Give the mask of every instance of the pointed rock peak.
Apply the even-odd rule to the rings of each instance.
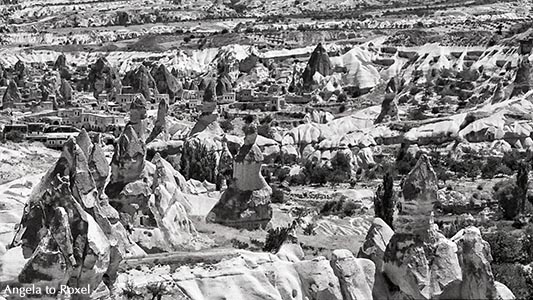
[[[82,129],[76,138],[76,144],[78,144],[83,151],[86,157],[88,157],[91,151],[91,149],[93,145],[89,136],[87,132],[83,127]]]
[[[105,180],[109,174],[109,165],[104,152],[100,145],[97,143],[95,143],[89,156],[89,162],[88,162],[91,173],[94,179],[97,183],[100,190],[105,184]]]
[[[168,76],[173,76],[169,71],[164,64],[160,64],[158,67],[159,72],[160,72]]]
[[[23,61],[19,60],[18,60],[16,64],[14,65],[14,69],[16,70],[20,70],[25,68],[25,65]]]
[[[156,152],[156,153],[153,158],[152,161],[153,164],[157,166],[158,163],[160,163],[160,161],[162,158],[159,152]]]
[[[116,154],[120,156],[127,156],[132,158],[138,155],[145,155],[145,150],[144,143],[139,139],[137,134],[132,126],[128,125],[124,130],[121,136],[119,137]]]
[[[59,55],[54,64],[54,69],[60,69],[66,67],[66,58],[64,54],[63,53]]]
[[[149,73],[148,70],[144,64],[142,64],[137,68],[137,72],[142,73]]]
[[[73,178],[73,186],[77,189],[75,189],[79,194],[80,198],[90,193],[96,187],[93,179],[89,170],[88,161],[87,157],[84,152],[82,148],[78,145],[74,145],[73,151],[74,157],[72,174]],[[88,205],[85,203],[85,207],[92,207],[92,205]]]
[[[158,118],[161,111],[165,113],[163,116],[167,114],[166,113],[168,110],[169,104],[167,99],[166,98],[162,98],[159,103],[158,108]]]
[[[130,106],[130,110],[142,109],[146,110],[147,103],[145,97],[141,94],[136,94]]]
[[[67,142],[65,142],[63,146],[63,150],[61,156],[67,158],[68,161],[69,159],[69,164],[72,164],[72,159],[74,156],[75,149],[77,145],[76,142],[75,138],[71,137]]]
[[[421,154],[414,168],[411,172],[415,171],[414,170],[423,168],[433,171],[433,167],[432,166],[429,157],[425,154]]]
[[[316,53],[318,53],[323,54],[321,53],[326,53],[326,51],[322,44],[323,43],[318,43],[313,52]]]
[[[14,80],[10,80],[8,85],[7,90],[6,92],[13,91],[18,92],[18,87],[15,81]]]

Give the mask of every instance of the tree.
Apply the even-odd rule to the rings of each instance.
[[[220,122],[220,126],[225,133],[228,133],[234,130],[234,126],[231,120],[226,119]]]
[[[510,220],[514,219],[518,214],[520,209],[519,200],[519,189],[516,183],[510,180],[506,180],[497,183],[494,187],[494,197],[498,202],[503,212],[504,218]]]
[[[394,189],[393,176],[387,172],[383,178],[383,184],[379,186],[374,199],[374,204],[375,216],[380,218],[387,223],[393,230],[393,219],[394,209],[396,205],[396,200],[394,196]]]
[[[322,185],[327,183],[329,174],[330,172],[329,168],[326,167],[328,166],[318,164],[314,162],[308,161],[305,165],[303,172],[305,176],[310,183],[314,183]]]
[[[344,182],[350,179],[351,171],[351,163],[349,157],[345,154],[341,152],[337,152],[335,156],[332,158],[331,163],[332,170],[328,176],[328,181],[336,183]]]
[[[196,145],[184,145],[180,163],[180,171],[186,179],[195,179],[201,181],[206,180],[210,182],[216,182],[216,172],[215,168],[217,160],[215,152],[209,149],[204,145],[195,141]]]
[[[525,208],[527,199],[528,181],[529,165],[524,162],[519,163],[519,167],[517,175],[517,180],[516,184],[518,189],[517,192],[520,203],[520,213],[524,214],[525,212]]]

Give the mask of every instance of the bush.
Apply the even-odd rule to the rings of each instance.
[[[329,201],[325,203],[320,211],[320,215],[326,216],[330,215],[334,215],[338,216],[342,218],[348,216],[352,216],[356,214],[358,208],[356,203],[352,201],[347,201],[343,198],[338,200]]]
[[[530,234],[519,232],[498,231],[498,232],[483,235],[483,239],[489,243],[491,250],[493,259],[493,263],[497,264],[510,263],[514,263],[529,264],[533,259],[531,252],[533,251],[530,247],[533,240]]]
[[[215,153],[209,149],[204,145],[200,143],[196,143],[196,145],[184,145],[180,163],[180,173],[187,179],[195,179],[201,181],[206,180],[210,182],[216,182],[216,173],[214,167],[216,164],[217,159]]]
[[[412,169],[416,164],[417,162],[416,158],[410,153],[412,152],[408,152],[408,144],[402,143],[397,156],[396,159],[396,165],[395,169],[397,170],[400,175],[407,175]]]
[[[279,227],[268,230],[263,249],[266,252],[277,253],[282,245],[287,241],[292,239],[291,233],[294,229],[295,223],[290,226],[286,227]]]
[[[285,203],[284,196],[284,194],[282,190],[274,186],[272,188],[272,193],[271,200],[272,198],[272,203],[281,203],[279,204]]]
[[[324,165],[319,165],[318,163],[310,162],[311,161],[307,162],[303,171],[304,178],[311,183],[314,183],[322,185],[328,182],[328,178],[330,173],[330,171],[328,167]]]
[[[338,151],[331,161],[331,165],[332,169],[327,179],[328,181],[336,183],[345,182],[349,180],[351,176],[351,164],[350,160],[346,154],[339,152]]]
[[[312,236],[316,235],[316,224],[314,223],[309,223],[308,225],[303,228],[303,234],[309,236],[314,235]]]
[[[293,175],[288,178],[289,185],[293,186],[304,185],[307,183],[306,177],[304,174],[300,173],[300,174]]]
[[[234,130],[234,126],[231,120],[226,119],[222,121],[221,120],[220,125],[221,129],[226,133],[228,133]]]
[[[5,139],[8,140],[18,143],[23,141],[24,139],[24,135],[22,132],[15,130],[11,131],[10,131],[5,134]]]
[[[248,244],[245,242],[243,242],[235,238],[234,238],[230,240],[230,241],[233,247],[237,249],[245,249],[249,248],[249,244]]]
[[[530,274],[525,271],[522,265],[514,263],[505,263],[501,264],[492,264],[492,270],[495,281],[501,282],[509,288],[513,293],[516,299],[533,299],[533,279]]]
[[[510,220],[514,219],[518,215],[520,206],[519,199],[519,189],[515,182],[511,180],[505,180],[497,183],[494,187],[494,197],[498,202],[502,210],[503,210],[504,218]]]

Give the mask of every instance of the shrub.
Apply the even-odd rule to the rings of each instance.
[[[274,138],[272,129],[270,124],[268,123],[264,123],[266,124],[262,124],[257,127],[257,131],[259,135],[272,139]]]
[[[230,241],[233,247],[239,249],[245,249],[249,248],[249,244],[245,242],[243,242],[235,238],[234,238],[230,240]]]
[[[329,201],[324,204],[320,211],[320,215],[328,216],[329,215],[335,215],[341,217],[352,216],[356,213],[358,208],[356,203],[352,201],[346,201],[345,198],[340,198],[342,199]]]
[[[166,284],[162,282],[156,282],[158,283],[153,283],[149,285],[146,287],[148,291],[152,296],[152,299],[162,299],[163,295],[167,295],[170,293],[167,291]]]
[[[525,271],[522,265],[514,263],[505,263],[501,264],[492,264],[492,270],[495,280],[502,283],[508,287],[513,293],[516,299],[533,299],[533,279],[529,273]]]
[[[412,152],[408,152],[409,145],[406,143],[402,143],[396,157],[396,164],[395,168],[401,176],[402,175],[407,175],[410,171],[416,164],[417,160],[416,159],[411,153]]]
[[[201,181],[206,180],[210,182],[216,182],[216,175],[215,168],[217,159],[215,153],[209,149],[204,145],[200,143],[196,143],[196,145],[184,145],[180,163],[180,172],[187,180],[192,178]]]
[[[308,236],[315,235],[316,235],[316,224],[314,223],[311,223],[307,224],[303,229],[303,234]]]
[[[515,232],[511,233],[507,231],[498,231],[498,232],[486,234],[482,238],[489,243],[491,250],[493,259],[493,263],[497,264],[510,263],[529,263],[533,258],[531,255],[531,250],[528,248],[532,240],[530,234],[524,234],[521,232]]]
[[[303,174],[307,180],[311,183],[314,183],[322,185],[326,183],[327,183],[330,172],[329,168],[327,166],[312,162],[307,162],[303,171]]]
[[[271,200],[272,198],[272,203],[281,203],[279,204],[285,203],[284,196],[284,194],[282,190],[274,186],[272,188],[272,193]]]
[[[307,181],[306,178],[306,176],[302,173],[298,174],[296,174],[289,177],[288,181],[291,186],[305,185]]]
[[[294,222],[290,226],[286,227],[280,227],[269,229],[266,237],[263,249],[266,252],[277,253],[282,245],[287,241],[291,240],[292,238],[291,232],[294,230],[295,224]]]
[[[5,139],[8,140],[18,143],[23,141],[24,139],[24,134],[21,132],[17,130],[12,130],[14,131],[10,131],[5,134]]]
[[[511,220],[518,215],[520,206],[519,199],[519,189],[515,182],[508,180],[497,182],[497,184],[494,187],[494,197],[498,202],[503,212],[505,219]]]
[[[138,290],[137,289],[132,281],[128,280],[125,285],[124,289],[122,290],[123,294],[126,299],[141,299],[143,298],[142,294],[143,293]]]
[[[331,165],[332,169],[328,176],[327,180],[331,182],[339,183],[341,182],[345,182],[349,180],[351,175],[351,163],[349,157],[345,154],[338,151],[331,161]]]
[[[231,120],[226,119],[222,121],[221,120],[220,125],[221,129],[226,133],[228,133],[234,130],[234,126]]]

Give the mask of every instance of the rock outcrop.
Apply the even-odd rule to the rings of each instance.
[[[147,102],[145,98],[142,94],[136,94],[135,97],[130,105],[130,118],[128,124],[132,126],[137,135],[140,140],[144,141],[144,137],[146,132],[147,114]]]
[[[375,266],[371,260],[362,258],[355,258],[349,250],[343,249],[333,251],[331,263],[334,273],[339,279],[342,294],[344,300],[355,300],[372,299],[372,292],[374,284]]]
[[[328,55],[322,44],[318,44],[314,50],[302,75],[302,77],[304,88],[309,89],[313,83],[315,83],[314,77],[317,72],[323,76],[329,76],[331,73],[331,63]]]
[[[173,76],[163,64],[158,67],[153,69],[151,73],[156,85],[158,92],[162,94],[169,94],[170,104],[173,104],[175,100],[175,97],[181,97],[181,93],[183,92],[183,88],[181,83]]]
[[[415,166],[406,177],[403,182],[402,191],[404,199],[401,212],[396,219],[394,227],[396,231],[420,234],[425,234],[428,228],[429,218],[433,210],[434,203],[438,202],[438,179],[427,155],[423,154],[419,158]]]
[[[510,97],[512,97],[527,93],[529,91],[533,88],[533,68],[527,56],[523,56],[520,61],[520,63],[514,81],[514,87]]]
[[[61,79],[61,84],[58,91],[59,99],[60,100],[65,104],[70,103],[72,100],[72,88],[70,84],[67,80],[63,79]]]
[[[482,239],[479,229],[471,226],[461,230],[451,239],[447,239],[433,222],[431,217],[424,235],[408,233],[394,233],[381,219],[375,219],[360,250],[358,257],[367,258],[374,262],[376,272],[372,299],[514,299],[512,293],[503,285],[494,281],[490,265],[491,261],[490,247],[488,243]],[[506,294],[505,298],[498,298],[498,294]]]
[[[459,231],[451,240],[457,244],[458,248],[458,256],[463,275],[463,280],[459,289],[460,293],[457,298],[460,299],[498,299],[498,293],[491,267],[492,257],[489,243],[483,240],[479,229],[473,226],[471,226]]]
[[[384,272],[391,282],[398,286],[403,293],[415,299],[433,299],[437,298],[448,299],[460,299],[453,294],[457,289],[463,278],[458,256],[457,255],[457,245],[453,242],[447,239],[434,227],[428,230],[427,239],[423,239],[418,235],[397,233],[392,238],[389,243],[385,252],[384,261]]]
[[[21,87],[25,86],[26,82],[28,79],[29,74],[29,70],[28,68],[23,61],[19,60],[18,60],[16,64],[14,65],[13,70],[13,78],[16,82],[17,86]]]
[[[15,107],[14,106],[15,103],[21,103],[22,99],[20,92],[17,85],[15,81],[11,80],[10,80],[7,88],[2,98],[2,107],[3,109]]]
[[[146,140],[146,144],[150,143],[152,141],[158,137],[158,136],[163,135],[163,138],[165,138],[167,128],[166,127],[166,116],[168,112],[169,105],[166,99],[162,99],[159,104],[158,106],[158,110],[157,115],[154,126],[150,134]]]
[[[143,141],[138,138],[137,134],[131,125],[127,125],[116,143],[114,154],[111,161],[111,175],[109,183],[106,187],[106,194],[111,198],[117,197],[118,195],[127,184],[135,181],[140,178],[145,166],[145,158],[146,150]]]
[[[91,65],[89,73],[87,79],[87,83],[89,87],[89,90],[93,92],[94,97],[97,98],[99,94],[105,91],[109,96],[109,100],[114,100],[116,95],[120,94],[122,87],[121,80],[118,71],[108,62],[106,58],[100,57],[95,63]]]
[[[227,190],[223,193],[219,201],[208,214],[207,219],[210,222],[214,222],[238,228],[254,228],[265,227],[272,217],[272,209],[270,206],[270,199],[272,191],[261,174],[263,155],[256,143],[257,131],[255,124],[247,124],[244,129],[246,134],[244,144],[235,157],[233,169],[233,179]]]
[[[109,183],[106,187],[106,193],[112,206],[118,211],[121,223],[132,231],[131,238],[142,248],[150,252],[173,251],[184,248],[199,248],[208,244],[208,240],[199,238],[193,224],[188,218],[188,213],[191,209],[191,204],[184,192],[186,188],[185,179],[169,162],[163,159],[159,153],[155,154],[151,162],[145,160],[146,156],[146,150],[143,141],[139,138],[131,125],[127,125],[117,142],[111,164],[111,177]]]
[[[88,288],[91,293],[98,288],[108,289],[101,283],[110,284],[115,280],[121,259],[131,251],[138,250],[128,238],[124,228],[118,221],[118,214],[99,193],[91,173],[86,154],[93,146],[87,139],[86,133],[82,132],[76,142],[73,138],[67,142],[59,159],[43,178],[39,184],[33,191],[26,205],[19,229],[11,246],[21,246],[25,257],[29,259],[19,275],[19,282],[23,284],[33,284],[40,286],[56,287],[58,291],[60,284],[78,288]]]
[[[63,53],[59,55],[54,63],[53,69],[56,70],[60,70],[64,68],[66,68],[66,58],[64,54]]]
[[[398,104],[396,98],[397,94],[402,88],[400,80],[396,77],[390,79],[387,85],[384,97],[381,108],[381,111],[375,121],[376,124],[391,121],[395,121],[399,120],[398,112]]]
[[[122,276],[122,281],[118,284],[118,289],[125,289],[127,282],[139,283],[141,291],[151,284],[163,281],[167,283],[176,283],[168,285],[168,297],[174,299],[189,299],[193,300],[210,299],[255,300],[304,300],[308,299],[325,300],[367,299],[364,290],[369,284],[365,278],[373,278],[371,262],[361,259],[350,260],[348,253],[336,260],[332,268],[332,262],[323,257],[307,260],[288,261],[274,254],[254,252],[239,250],[216,263],[210,264],[208,269],[204,266],[184,266],[177,269],[169,276],[146,275],[139,272],[131,272]],[[343,298],[342,281],[354,279],[355,277],[338,278],[333,269],[349,274],[360,267],[363,274],[353,274],[358,278],[357,287],[350,285],[345,285],[359,298]],[[151,274],[157,274],[161,269],[157,266]]]
[[[156,89],[156,83],[149,71],[144,65],[140,65],[137,69],[129,71],[124,77],[123,82],[122,80],[123,85],[131,87],[135,93],[141,93],[147,101],[151,101],[152,97],[151,89]]]
[[[389,293],[386,279],[383,274],[384,259],[385,251],[390,240],[394,234],[394,231],[381,219],[375,218],[370,228],[369,229],[364,243],[359,250],[358,257],[369,259],[374,262],[375,268],[375,272],[374,287],[372,293],[374,299],[385,299],[389,298]]]

